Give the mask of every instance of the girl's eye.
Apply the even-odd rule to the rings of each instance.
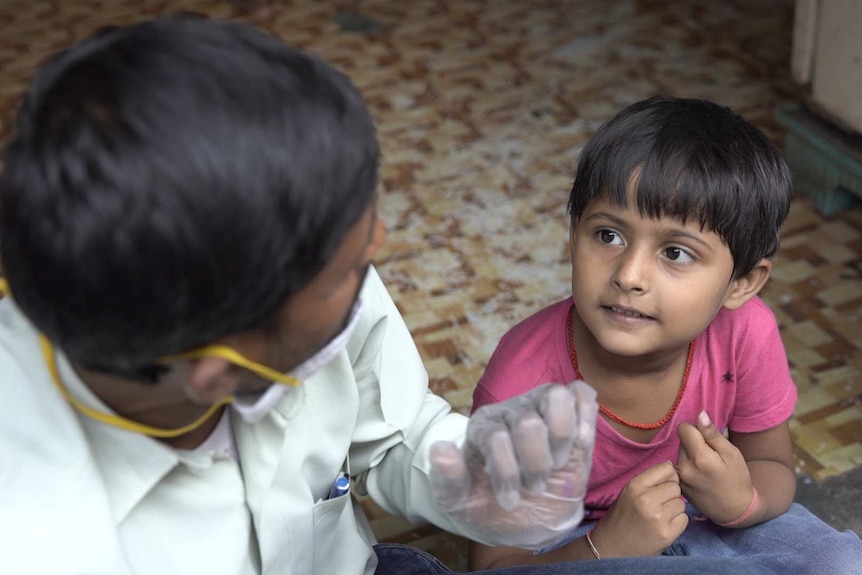
[[[665,254],[667,258],[675,263],[685,264],[694,261],[694,258],[685,250],[681,248],[675,247],[670,247],[665,250]]]
[[[602,243],[610,245],[622,245],[622,240],[618,233],[612,230],[607,229],[603,229],[598,232],[599,239]]]

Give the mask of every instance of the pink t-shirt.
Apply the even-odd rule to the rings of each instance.
[[[681,422],[694,423],[701,410],[705,409],[719,430],[730,429],[737,432],[758,432],[777,426],[792,416],[798,393],[789,373],[787,358],[774,315],[759,298],[754,298],[736,311],[721,310],[704,333],[696,339],[688,383],[682,400],[671,420],[645,445],[622,437],[602,416],[598,417],[596,440],[586,502],[587,518],[596,519],[606,512],[630,478],[661,461],[677,462],[679,445],[676,429]],[[548,382],[567,383],[577,378],[567,350],[566,320],[573,301],[569,298],[542,310],[518,324],[503,336],[474,392],[473,411],[486,404],[505,400]]]

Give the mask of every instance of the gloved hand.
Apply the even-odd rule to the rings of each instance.
[[[590,470],[598,407],[595,391],[582,380],[567,385],[546,384],[501,403],[483,406],[471,416],[464,445],[460,449],[452,442],[438,442],[431,447],[431,484],[437,505],[449,515],[465,536],[487,545],[540,549],[563,539],[583,519],[583,502]]]

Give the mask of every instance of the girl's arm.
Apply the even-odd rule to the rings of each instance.
[[[792,448],[792,441],[788,423],[785,422],[763,432],[747,433],[729,432],[729,441],[740,450],[746,462],[751,478],[751,482],[758,492],[758,502],[749,521],[742,522],[740,526],[756,524],[773,518],[787,511],[795,498],[796,481]]]

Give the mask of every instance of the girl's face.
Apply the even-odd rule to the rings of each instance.
[[[570,229],[570,243],[573,266],[572,287],[577,319],[600,347],[610,354],[626,357],[656,356],[684,351],[690,342],[703,332],[723,305],[737,306],[733,296],[738,280],[731,280],[734,263],[730,249],[715,232],[702,230],[698,221],[683,221],[673,218],[650,219],[640,216],[631,191],[627,207],[621,207],[606,198],[593,201]]]

